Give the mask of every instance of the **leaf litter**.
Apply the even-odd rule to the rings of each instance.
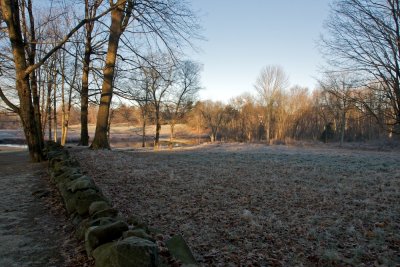
[[[71,152],[80,162],[83,170],[93,177],[104,193],[126,217],[133,215],[139,216],[150,226],[170,235],[181,234],[187,241],[199,263],[206,266],[352,266],[356,265],[381,266],[394,266],[400,264],[400,170],[398,166],[398,152],[364,151],[322,147],[268,146],[256,144],[233,144],[204,145],[191,149],[152,152],[144,150],[116,151],[95,151],[72,147]]]

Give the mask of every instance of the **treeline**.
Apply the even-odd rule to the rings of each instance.
[[[265,142],[270,144],[277,143],[284,143],[290,140],[319,140],[324,142],[337,141],[341,143],[355,141],[365,141],[392,137],[394,121],[389,119],[395,115],[390,105],[384,102],[376,89],[371,87],[355,87],[350,75],[326,75],[324,80],[319,81],[319,89],[312,91],[306,88],[298,86],[289,86],[289,79],[283,70],[277,66],[266,66],[260,73],[255,85],[255,90],[232,99],[227,103],[208,101],[199,101],[195,102],[193,97],[181,111],[178,117],[171,116],[170,101],[159,101],[159,114],[157,114],[155,105],[150,100],[148,106],[142,105],[138,101],[135,107],[124,104],[113,108],[111,120],[115,122],[126,122],[137,125],[142,124],[144,129],[147,123],[165,125],[162,127],[170,127],[177,123],[185,123],[191,126],[195,131],[208,133],[210,141]],[[374,104],[374,110],[367,108],[366,102],[370,108]],[[171,131],[171,142],[175,133]],[[174,121],[171,125],[172,117]]]
[[[0,95],[2,106],[19,115],[32,161],[44,160],[43,150],[45,137],[65,143],[74,108],[78,106],[81,129],[79,144],[96,149],[110,149],[108,135],[116,103],[120,102],[137,108],[143,131],[150,122],[156,126],[155,147],[159,145],[161,124],[169,124],[173,140],[175,123],[185,120],[199,129],[208,130],[211,141],[222,140],[280,142],[289,139],[337,140],[341,142],[355,140],[368,140],[400,134],[400,45],[400,1],[344,0],[334,0],[330,17],[326,23],[326,36],[322,37],[321,45],[328,60],[327,67],[319,81],[319,89],[312,92],[300,87],[289,87],[287,75],[277,66],[268,66],[262,70],[255,84],[255,94],[236,97],[227,104],[208,101],[196,102],[200,84],[201,64],[184,57],[186,49],[194,47],[194,41],[200,39],[201,28],[197,16],[186,1],[164,0],[104,0],[64,1],[1,0],[0,9],[2,33],[0,37]],[[89,142],[88,124],[90,115],[96,117],[96,128],[94,136]],[[97,106],[96,114],[89,114],[90,104]],[[57,135],[59,124],[61,128],[61,139]]]

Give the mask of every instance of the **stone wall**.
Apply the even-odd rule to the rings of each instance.
[[[70,156],[67,150],[54,143],[48,143],[46,151],[49,161],[49,173],[52,181],[60,191],[65,207],[75,226],[75,233],[77,238],[85,241],[85,248],[88,256],[94,258],[96,267],[111,266],[115,267],[154,266],[198,266],[189,248],[183,238],[178,235],[165,239],[162,234],[142,223],[138,216],[132,216],[125,220],[116,209],[112,207],[112,203],[103,194],[91,177],[84,175],[81,171],[78,162]]]

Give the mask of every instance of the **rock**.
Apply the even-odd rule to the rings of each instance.
[[[101,218],[100,218],[93,220],[91,218],[87,218],[81,221],[76,229],[75,233],[75,237],[80,240],[84,240],[85,238],[85,232],[91,227],[96,226],[100,226],[110,224],[115,222],[118,220],[115,218],[107,217],[103,217]]]
[[[166,241],[166,245],[169,251],[172,256],[186,265],[190,265],[197,266],[197,263],[190,249],[185,241],[181,235],[176,235]]]
[[[117,217],[118,215],[118,210],[111,208],[107,208],[109,209],[102,210],[95,213],[90,216],[92,217],[90,218],[95,219],[103,217]]]
[[[54,182],[57,184],[61,182],[71,181],[72,180],[82,176],[82,173],[81,173],[79,168],[65,167],[65,168],[63,171],[63,172],[56,174],[55,173],[52,175],[53,181]]]
[[[93,255],[95,262],[96,267],[108,267],[112,266],[119,267],[134,267],[159,266],[160,263],[156,244],[150,241],[141,238],[135,237],[129,237],[123,240],[105,244],[99,247],[94,250]]]
[[[68,190],[72,192],[74,192],[82,190],[93,189],[97,191],[99,191],[93,180],[87,176],[82,176],[78,178],[71,181],[66,185]]]
[[[134,215],[130,215],[127,220],[128,224],[132,225],[139,228],[143,228],[147,229],[147,226],[145,222],[138,216]]]
[[[129,230],[123,233],[123,237],[125,238],[134,236],[137,237],[145,239],[152,241],[154,241],[154,239],[147,233],[145,229],[140,228],[136,228],[136,229]]]
[[[81,191],[77,191],[74,193],[65,193],[65,198],[66,208],[69,213],[71,213],[75,211],[80,215],[84,215],[88,213],[90,205],[94,202],[97,201],[105,201],[105,199],[103,195],[99,192],[93,189],[87,189],[89,190]]]
[[[75,212],[72,216],[72,224],[76,226],[77,226],[85,219],[82,216],[76,213]]]
[[[108,202],[104,201],[96,201],[92,203],[89,208],[89,215],[91,215],[99,211],[105,210],[106,209],[111,208]]]
[[[110,242],[119,238],[122,236],[122,233],[128,230],[128,226],[125,222],[121,221],[111,223],[107,224],[98,226],[93,226],[88,229],[85,234],[85,247],[88,255],[91,255],[92,251],[99,246],[105,243]]]

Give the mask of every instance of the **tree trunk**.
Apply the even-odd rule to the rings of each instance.
[[[81,129],[80,140],[79,145],[84,146],[88,146],[89,144],[88,123],[88,82],[89,69],[88,65],[86,68],[85,63],[84,64],[82,79],[81,101]],[[85,53],[85,61],[86,59],[86,51]]]
[[[66,144],[69,126],[69,122],[72,104],[72,96],[73,86],[75,83],[77,75],[78,57],[78,51],[76,51],[74,67],[74,72],[71,84],[69,85],[68,100],[67,109],[64,115],[65,115],[64,119],[63,128],[63,133],[61,143],[64,146]],[[62,72],[63,77],[63,81],[64,83],[65,75],[65,64],[63,64],[63,74]]]
[[[143,115],[142,130],[142,146],[143,148],[146,147],[146,120],[144,116]]]
[[[346,113],[343,109],[342,114],[340,129],[340,146],[342,146],[344,142],[344,138],[346,122]]]
[[[53,124],[54,129],[53,132],[54,138],[54,142],[57,142],[58,140],[57,129],[58,131],[57,124],[57,92],[56,87],[57,89],[56,80],[56,73],[54,70],[53,83],[54,87],[53,88]]]
[[[92,51],[92,38],[91,36],[93,27],[90,21],[86,28],[86,34],[85,51],[83,63],[82,81],[81,98],[81,132],[79,145],[85,146],[89,145],[88,122],[88,105],[89,83],[89,72],[90,58]]]
[[[270,111],[268,108],[266,119],[266,128],[265,126],[266,134],[265,132],[266,137],[266,141],[269,146],[270,142],[270,138],[271,122],[271,116]]]
[[[172,120],[170,124],[170,147],[173,148],[174,137],[175,131],[174,133],[175,129],[175,124],[176,124],[175,120]]]
[[[20,106],[18,111],[23,127],[28,147],[31,160],[35,162],[41,162],[44,158],[42,151],[43,145],[41,137],[42,133],[38,130],[42,128],[36,124],[40,123],[35,115],[34,107],[32,101],[32,94],[30,84],[29,74],[26,73],[27,65],[26,56],[24,46],[24,41],[22,37],[20,21],[18,1],[14,0],[1,0],[1,6],[2,16],[7,25],[9,37],[11,43],[16,75],[16,88],[18,91]]]
[[[154,149],[159,149],[160,147],[159,138],[160,140],[160,133],[161,127],[159,115],[159,110],[160,109],[156,108],[156,114],[155,118],[156,122],[156,129],[154,145]]]
[[[103,76],[104,74],[99,110],[98,110],[96,127],[94,139],[91,145],[91,149],[110,149],[109,139],[107,135],[109,118],[109,114],[113,91],[113,83],[116,60],[118,47],[120,38],[123,31],[124,8],[120,7],[121,8],[116,8],[111,11],[111,23],[107,54],[106,57],[105,66],[103,70]]]
[[[47,113],[48,131],[48,140],[51,141],[52,137],[52,130],[51,113],[51,95],[52,83],[50,79],[51,78],[48,78],[47,91]]]

